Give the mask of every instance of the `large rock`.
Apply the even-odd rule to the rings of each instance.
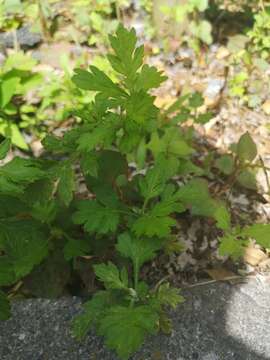
[[[270,359],[270,284],[266,278],[259,278],[246,284],[232,285],[225,283],[219,283],[203,286],[198,286],[183,292],[187,301],[172,313],[174,330],[171,336],[160,335],[149,339],[141,351],[133,357],[137,360],[235,360],[263,360]],[[91,333],[84,342],[79,343],[70,337],[70,320],[81,308],[81,300],[77,298],[67,298],[58,300],[30,300],[13,303],[13,318],[0,324],[0,360],[117,360],[116,356],[103,347],[102,340]]]
[[[14,47],[14,43],[16,40],[18,44],[21,48],[25,48],[24,49],[33,47],[37,45],[42,41],[42,37],[40,33],[36,32],[32,32],[29,26],[25,25],[20,28],[14,32],[13,31],[9,31],[4,33],[0,33],[0,44],[7,48],[12,48]]]

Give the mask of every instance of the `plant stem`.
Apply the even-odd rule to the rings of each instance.
[[[138,282],[139,272],[139,270],[138,262],[136,259],[133,264],[134,270],[134,288],[137,293]]]
[[[264,1],[263,0],[259,0],[259,6],[260,6],[262,11],[265,11]]]
[[[143,204],[142,210],[142,214],[144,214],[149,201],[149,200],[150,199],[146,198]]]
[[[269,195],[270,193],[270,182],[267,170],[269,170],[270,170],[270,169],[269,169],[266,167],[265,166],[264,162],[261,156],[259,157],[261,165],[261,166],[263,170],[265,176],[266,182],[268,189]]]
[[[121,12],[120,7],[116,1],[115,5],[116,15],[118,21],[121,22]]]

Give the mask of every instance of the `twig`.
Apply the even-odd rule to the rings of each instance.
[[[219,282],[235,280],[240,279],[252,278],[256,276],[254,275],[248,275],[244,276],[240,275],[234,275],[236,276],[225,277],[224,279],[216,280],[210,280],[193,284],[182,287],[180,287],[184,289],[188,288],[192,288],[200,286],[202,286]]]
[[[259,4],[261,8],[262,11],[265,11],[264,1],[263,0],[259,0]]]
[[[268,169],[265,165],[263,160],[261,156],[260,155],[259,159],[262,166],[263,171],[265,176],[268,189],[269,195],[270,193],[270,182],[269,178],[267,170],[268,172],[270,169],[268,171]]]

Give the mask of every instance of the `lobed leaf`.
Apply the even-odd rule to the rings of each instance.
[[[75,224],[83,224],[86,232],[92,233],[96,232],[100,234],[105,234],[109,232],[116,232],[117,228],[120,221],[120,215],[118,206],[112,207],[106,206],[101,204],[94,200],[85,200],[78,203],[78,209],[73,216],[73,220]]]
[[[118,356],[122,359],[126,359],[142,345],[147,335],[154,334],[157,332],[158,315],[150,306],[144,305],[134,307],[113,306],[101,320],[98,329],[99,334],[105,337],[105,342],[109,348],[116,350]]]

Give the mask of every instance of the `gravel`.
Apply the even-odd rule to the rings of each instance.
[[[258,277],[245,284],[231,285],[227,283],[217,283],[199,286],[183,291],[186,301],[172,315],[174,330],[170,336],[161,335],[148,339],[145,345],[132,359],[137,360],[255,360],[263,360],[270,359],[270,309],[269,305],[270,293],[270,282],[269,278]],[[13,307],[13,317],[6,322],[0,323],[0,360],[117,360],[115,354],[105,349],[101,339],[91,333],[81,344],[70,336],[70,322],[73,316],[81,310],[81,299],[73,297],[55,300],[41,299],[36,299],[14,302]]]

